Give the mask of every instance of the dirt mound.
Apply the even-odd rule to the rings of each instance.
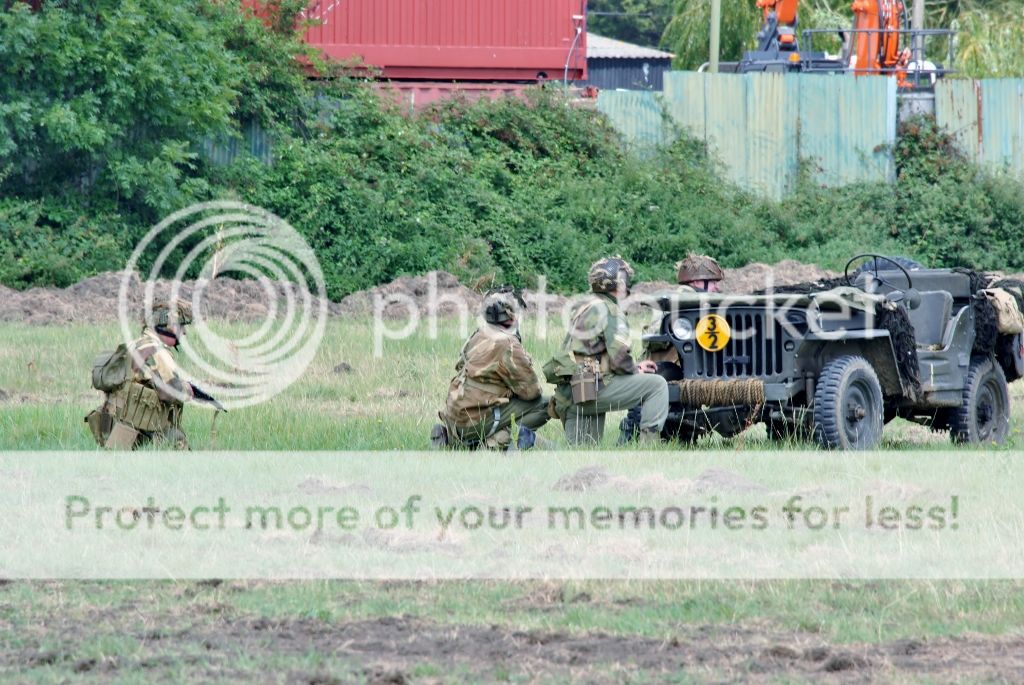
[[[444,271],[435,271],[419,276],[403,276],[387,284],[350,294],[338,303],[328,302],[330,316],[373,316],[378,307],[385,319],[406,319],[414,309],[421,315],[457,316],[464,309],[471,319],[478,314],[483,294],[464,285],[453,275]],[[47,325],[71,323],[109,323],[117,320],[117,305],[122,273],[108,272],[84,280],[67,288],[45,287],[19,291],[0,286],[0,321]],[[203,316],[230,321],[258,321],[266,318],[277,300],[282,302],[290,295],[298,299],[301,294],[293,284],[263,280],[238,280],[230,278],[218,278],[212,281],[187,281],[182,284],[181,297],[190,298],[197,287],[204,288],[201,299]],[[722,290],[728,293],[743,293],[770,286],[803,282],[835,275],[816,266],[785,259],[774,266],[756,263],[727,271]],[[141,310],[143,290],[139,277],[134,274],[130,277],[128,292],[133,313]],[[675,284],[666,281],[650,281],[636,284],[635,293],[650,294],[672,289]],[[563,296],[544,294],[544,307],[551,315],[558,315],[568,299]],[[539,295],[525,290],[528,316],[539,311]],[[170,290],[170,282],[160,281],[154,286],[157,297],[166,297]]]
[[[390,319],[409,318],[413,306],[421,314],[430,314],[429,302],[435,302],[436,315],[457,315],[462,302],[466,304],[466,310],[470,316],[475,315],[482,301],[481,294],[461,284],[455,276],[445,271],[434,271],[421,276],[411,276],[401,277],[387,284],[354,293],[342,299],[339,308],[342,313],[352,315],[374,315],[376,308],[380,307],[384,317]]]
[[[106,323],[118,320],[118,300],[123,273],[107,272],[84,280],[67,288],[32,288],[22,292],[0,288],[0,320],[33,324]],[[262,320],[267,317],[276,301],[283,303],[289,296],[301,302],[302,293],[294,284],[267,280],[238,280],[230,278],[218,278],[212,281],[186,281],[182,283],[179,297],[190,299],[196,288],[201,287],[202,314],[206,317],[230,321]],[[133,318],[142,308],[144,290],[137,273],[129,277],[128,297]],[[170,281],[159,281],[154,285],[155,301],[166,299],[171,291]],[[328,302],[328,314],[340,314],[340,305]],[[312,307],[318,307],[317,298],[312,298]]]

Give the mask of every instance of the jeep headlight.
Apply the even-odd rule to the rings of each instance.
[[[694,333],[694,328],[692,323],[689,319],[681,318],[674,321],[671,326],[671,331],[674,337],[681,340],[692,340]]]

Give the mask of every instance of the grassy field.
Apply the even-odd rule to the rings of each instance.
[[[139,682],[195,680],[233,682],[680,682],[816,682],[823,679],[900,682],[1019,682],[1024,679],[1020,627],[1024,622],[1024,593],[1018,581],[888,581],[538,582],[170,581],[162,582],[0,581],[0,680],[12,682]],[[436,340],[423,335],[386,345],[384,358],[374,358],[370,322],[332,322],[317,359],[302,380],[269,403],[220,416],[213,436],[209,411],[187,411],[185,424],[194,448],[257,450],[385,450],[426,448],[428,431],[443,400],[462,338],[443,324]],[[0,450],[96,449],[81,419],[101,398],[89,386],[89,367],[95,354],[118,340],[116,326],[26,327],[2,323],[0,333]],[[896,421],[887,428],[886,449],[946,446],[949,439]],[[762,426],[730,442],[712,439],[713,446],[749,450],[769,448]],[[523,336],[539,367],[559,340],[557,330],[542,342],[528,329]],[[1019,398],[1015,398],[1012,447],[1021,447]],[[561,439],[557,425],[549,424],[540,434],[557,445]],[[615,433],[610,430],[601,449],[614,449]]]

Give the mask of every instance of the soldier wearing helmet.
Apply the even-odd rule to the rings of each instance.
[[[696,293],[720,293],[720,283],[724,277],[724,272],[716,260],[709,256],[690,253],[686,258],[676,264],[678,288],[675,294]],[[679,363],[678,355],[674,347],[667,343],[652,343],[644,341],[644,358],[657,362]],[[644,333],[657,334],[661,332],[662,320],[662,311],[656,310],[653,319],[646,329]]]
[[[709,256],[691,253],[676,265],[677,269],[677,282],[681,285],[690,287],[698,291],[713,293],[720,292],[720,283],[724,278],[724,272],[716,260]]]
[[[192,319],[192,311],[189,303],[178,301],[156,304],[143,318],[142,336],[127,345],[122,344],[115,352],[102,354],[93,368],[93,386],[106,392],[103,404],[85,418],[97,442],[102,446],[119,449],[132,449],[151,442],[177,449],[188,449],[187,438],[181,427],[182,404],[193,398],[193,387],[181,378],[177,365],[171,353],[178,345]]]
[[[536,438],[535,431],[545,424],[549,418],[547,411],[548,398],[542,395],[540,381],[533,369],[532,359],[523,347],[518,329],[518,322],[522,301],[511,287],[502,287],[487,294],[483,303],[484,325],[474,332],[463,346],[456,367],[456,376],[451,380],[445,408],[439,415],[443,423],[434,426],[430,435],[434,447],[454,447],[504,449],[511,445],[513,424],[518,428],[516,444],[519,449],[528,449],[534,445]]]
[[[597,443],[602,439],[605,417],[608,411],[624,410],[639,404],[641,408],[640,431],[642,440],[658,440],[668,412],[668,393],[666,381],[655,373],[656,365],[651,361],[635,362],[630,354],[630,336],[627,323],[619,308],[619,302],[628,295],[635,270],[620,256],[600,259],[592,265],[588,277],[592,294],[572,308],[570,327],[560,351],[545,366],[546,378],[557,386],[554,399],[555,411],[564,423],[567,440],[572,444]]]

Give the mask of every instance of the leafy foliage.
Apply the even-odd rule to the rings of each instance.
[[[645,46],[659,46],[663,33],[673,13],[674,0],[588,0],[588,31],[601,35]]]
[[[700,142],[680,135],[673,144],[647,157],[634,156],[601,114],[568,103],[557,90],[535,90],[522,100],[450,101],[412,118],[366,83],[327,72],[314,82],[295,58],[305,52],[296,35],[299,0],[281,0],[267,22],[238,12],[237,5],[210,0],[63,0],[34,13],[18,2],[0,15],[0,282],[17,287],[70,283],[98,271],[120,269],[138,238],[163,216],[200,199],[238,197],[276,212],[302,232],[317,251],[333,298],[409,273],[444,268],[466,279],[501,280],[532,286],[542,274],[557,291],[578,290],[591,261],[614,252],[633,260],[643,278],[668,278],[674,262],[690,250],[718,255],[725,267],[792,257],[838,268],[851,253],[868,249],[918,256],[930,264],[1024,269],[1024,256],[1016,251],[1024,224],[1024,194],[1018,181],[984,173],[955,154],[950,137],[923,119],[904,128],[897,150],[899,182],[824,189],[807,177],[783,204],[757,199],[727,182]],[[196,152],[199,140],[239,134],[239,121],[258,120],[274,137],[272,166],[244,156],[227,167],[211,166]]]

